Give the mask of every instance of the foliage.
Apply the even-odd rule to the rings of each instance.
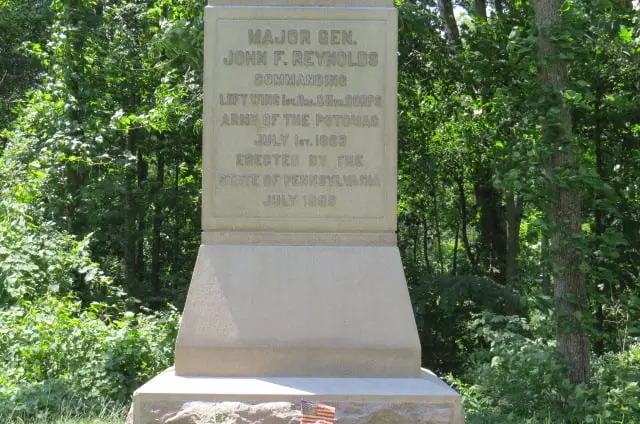
[[[0,5],[0,131],[5,128],[14,116],[12,112],[13,107],[20,97],[36,80],[41,68],[39,62],[26,51],[25,46],[30,45],[37,49],[47,40],[47,28],[52,15],[50,10],[48,1],[30,2],[25,2],[17,0],[1,0]],[[4,145],[0,136],[0,152]]]
[[[618,353],[611,352],[593,361],[592,370],[593,377],[590,385],[572,385],[567,376],[566,367],[556,347],[553,328],[553,320],[548,311],[534,310],[529,318],[487,314],[479,316],[472,325],[477,337],[489,346],[475,352],[467,369],[466,384],[459,380],[453,381],[462,394],[468,423],[525,423],[640,423],[640,403],[638,382],[640,378],[640,344],[632,345],[628,350]]]
[[[76,403],[66,402],[59,409],[53,410],[45,410],[33,416],[25,416],[18,412],[5,417],[3,422],[7,424],[122,424],[125,420],[129,406],[109,402],[102,404],[97,404],[90,406]]]
[[[425,272],[419,281],[412,284],[412,297],[415,308],[414,312],[421,337],[422,353],[422,365],[437,372],[461,372],[468,356],[475,350],[477,342],[468,325],[475,315],[483,311],[503,311],[506,299],[516,295],[507,289],[485,277],[440,275],[436,277]]]
[[[110,402],[126,402],[133,390],[173,362],[173,345],[177,332],[179,314],[174,310],[149,314],[121,313],[117,308],[101,303],[94,303],[84,310],[74,298],[57,298],[50,296],[22,302],[0,310],[0,359],[3,365],[0,375],[0,416],[30,414],[45,410],[54,411],[68,403],[90,406]]]
[[[56,226],[50,222],[37,223],[18,205],[0,200],[0,303],[12,304],[21,299],[26,300],[38,298],[47,294],[64,296],[74,292],[81,292],[85,296],[97,299],[105,295],[123,295],[114,291],[110,285],[111,281],[106,277],[98,265],[91,260],[88,237],[81,241],[77,241],[72,237],[57,230]]]
[[[29,44],[27,50],[45,70],[40,83],[23,96],[12,125],[0,135],[6,143],[3,159],[17,174],[10,182],[26,180],[36,185],[36,193],[28,202],[52,221],[81,239],[92,233],[90,245],[92,256],[118,284],[145,304],[160,307],[167,301],[183,302],[198,244],[199,228],[200,147],[199,130],[201,88],[202,8],[194,2],[167,2],[120,1],[104,4],[91,1],[68,2],[52,1],[48,44]],[[39,178],[33,179],[31,173],[40,173]]]
[[[5,195],[0,203],[0,360],[4,365],[0,370],[0,420],[18,420],[22,418],[68,414],[70,405],[74,406],[73,416],[96,412],[93,405],[107,405],[116,406],[128,401],[133,390],[151,377],[172,364],[174,344],[180,314],[174,309],[162,312],[127,313],[127,307],[138,305],[135,299],[126,296],[91,258],[89,234],[80,241],[43,216],[41,182],[46,179],[37,162],[24,165],[7,158],[2,173],[16,178],[7,179],[0,189]]]
[[[549,61],[540,60],[538,29],[535,24],[535,1],[475,0],[395,0],[399,11],[398,86],[398,240],[423,348],[423,364],[443,373],[455,372],[472,422],[637,422],[638,346],[632,343],[640,334],[640,34],[638,2],[566,0],[561,11],[562,24],[547,34],[559,50],[551,60],[567,68],[566,87],[554,100],[567,107],[576,161],[570,166],[552,166],[550,159],[563,148],[553,137],[544,137],[543,125],[558,116],[538,78]],[[16,401],[18,414],[61,409],[64,405],[126,400],[134,386],[170,363],[177,311],[162,312],[168,302],[182,308],[200,238],[201,137],[204,0],[49,0],[0,0],[0,325],[0,391],[3,413]],[[558,355],[554,326],[560,324],[553,299],[563,265],[556,240],[567,232],[551,213],[559,203],[551,188],[570,189],[580,210],[569,245],[576,253],[588,297],[577,317],[592,341],[592,382],[585,386],[568,384],[566,367]]]

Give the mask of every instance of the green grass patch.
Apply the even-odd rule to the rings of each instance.
[[[27,417],[23,416],[19,413],[14,413],[5,417],[0,417],[1,424],[123,424],[130,406],[114,403],[109,403],[99,407],[89,408],[83,406],[68,404],[63,405],[57,412],[42,412],[33,417],[31,416]]]

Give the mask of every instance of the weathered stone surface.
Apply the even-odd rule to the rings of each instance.
[[[338,6],[353,7],[388,7],[393,6],[393,0],[209,0],[209,5],[216,6],[246,6],[250,5],[259,6],[287,6],[310,7],[322,7],[329,6],[334,7]]]
[[[205,8],[202,240],[176,345],[176,375],[187,376],[419,377],[420,373],[420,345],[396,240],[397,145],[396,138],[397,13],[390,0],[283,0],[227,3],[223,0]],[[282,6],[303,4],[310,7],[270,7],[278,3]]]
[[[238,402],[222,402],[218,403],[206,402],[199,402],[173,403],[149,401],[143,404],[143,422],[167,424],[201,424],[218,423],[223,424],[239,423],[246,424],[250,423],[271,424],[287,424],[299,421],[300,414],[292,403],[284,402],[263,403],[254,405]]]
[[[273,402],[253,404],[238,402],[169,402],[147,401],[142,404],[142,423],[177,424],[283,424],[299,423],[300,418],[300,404],[288,402]],[[337,423],[346,424],[453,424],[455,413],[453,404],[432,404],[404,402],[399,403],[389,402],[341,402],[331,404],[336,407]],[[130,417],[127,422],[133,422]]]
[[[186,376],[222,376],[409,377],[420,377],[420,346],[398,249],[390,246],[274,246],[217,244],[201,246],[189,291],[176,348],[176,374]]]
[[[360,241],[364,233],[376,234],[376,239],[392,237],[396,227],[396,108],[397,14],[390,1],[386,7],[272,7],[260,0],[261,5],[240,7],[210,6],[205,10],[205,44],[203,146],[203,199],[202,216],[203,242],[224,242],[230,238],[243,243],[262,243],[261,232],[270,233],[267,243],[292,240],[288,233],[307,233],[301,244],[352,243]],[[341,233],[340,237],[315,239],[322,233]],[[330,1],[333,6],[342,6],[341,2]],[[301,2],[311,6],[315,0]]]
[[[169,423],[175,424],[208,423],[267,423],[280,424],[299,422],[299,408],[301,399],[326,403],[336,407],[338,423],[351,424],[402,424],[406,423],[463,424],[460,396],[432,373],[424,369],[420,378],[331,378],[275,377],[250,378],[230,377],[183,377],[175,375],[174,369],[168,369],[136,391],[131,415],[135,415],[134,424]]]

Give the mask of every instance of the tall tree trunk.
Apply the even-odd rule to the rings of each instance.
[[[445,25],[445,31],[447,40],[452,47],[459,48],[461,45],[461,41],[457,25],[454,14],[452,0],[438,0],[439,7],[441,18]]]
[[[484,0],[474,0],[473,3],[473,7],[475,15],[479,18],[485,21],[486,21],[487,17],[486,8],[486,1]]]
[[[412,231],[414,236],[413,237],[412,242],[413,240],[413,262],[416,267],[417,265],[418,260],[418,256],[419,236],[420,238],[416,227],[415,231]]]
[[[457,275],[457,257],[459,242],[459,224],[457,224],[455,230],[455,237],[453,253],[452,264],[452,273],[453,275]]]
[[[135,263],[137,284],[140,285],[146,282],[146,271],[144,251],[144,244],[147,227],[146,212],[147,204],[142,197],[145,192],[144,188],[147,181],[149,165],[140,149],[137,154],[137,181],[139,197],[136,213],[136,217],[138,226],[137,230],[136,247],[136,259]],[[138,287],[147,291],[148,287]]]
[[[442,240],[440,226],[440,216],[438,202],[437,193],[437,189],[434,189],[433,199],[434,203],[434,210],[435,232],[437,244],[437,248],[439,267],[440,273],[443,274],[444,272],[443,256],[442,249]]]
[[[596,311],[596,324],[598,333],[594,341],[594,352],[599,356],[603,355],[605,350],[604,341],[605,328],[604,297],[609,290],[609,282],[607,278],[602,278],[601,280],[597,280],[595,289],[601,294],[596,301],[597,306]],[[595,147],[596,171],[600,179],[604,181],[607,179],[602,142],[603,122],[602,123],[601,109],[603,94],[597,93],[594,111],[595,119],[595,127],[593,136]],[[597,249],[601,249],[602,237],[606,230],[605,215],[606,215],[598,201],[596,201],[594,211],[594,221]],[[595,199],[598,200],[602,199],[602,195],[595,192]]]
[[[541,242],[541,254],[542,286],[543,294],[547,296],[552,296],[551,281],[551,270],[549,265],[550,257],[550,246],[549,239],[547,235],[543,235]]]
[[[473,254],[471,250],[470,244],[468,236],[468,231],[467,227],[468,223],[468,216],[466,195],[464,187],[464,181],[461,175],[456,180],[458,188],[459,202],[461,218],[461,232],[463,245],[468,256],[470,263],[474,270],[477,268],[477,261]]]
[[[479,262],[487,274],[500,284],[505,284],[506,236],[505,209],[502,203],[502,195],[493,185],[491,170],[483,165],[479,165],[476,172],[477,178],[473,185],[477,204],[480,210],[479,227],[479,254]]]
[[[428,233],[428,222],[426,217],[423,217],[422,228],[423,226],[423,249],[425,265],[428,273],[430,274],[432,273],[432,269],[428,253],[429,252],[428,245],[429,238]]]
[[[123,242],[124,264],[124,276],[127,292],[136,297],[139,293],[137,281],[137,269],[136,265],[137,257],[137,239],[138,235],[137,220],[137,197],[136,190],[137,166],[129,164],[126,171],[124,217],[123,230],[124,234],[122,238]],[[137,146],[138,130],[134,129],[129,131],[127,138],[127,144],[126,148],[130,155],[135,155],[137,151]]]
[[[157,159],[157,186],[154,195],[154,209],[152,225],[152,236],[151,269],[151,284],[154,297],[157,303],[161,297],[161,262],[160,258],[161,246],[161,234],[163,218],[163,207],[160,199],[165,177],[164,176],[165,172],[164,155],[159,153]],[[152,305],[155,309],[161,305]]]
[[[69,231],[73,234],[79,235],[83,233],[85,221],[83,223],[82,214],[77,213],[82,198],[81,191],[82,186],[85,184],[86,174],[79,170],[78,164],[66,163],[66,187],[70,200],[66,206],[68,218],[67,227]],[[66,92],[70,99],[82,100],[81,90],[79,78],[83,64],[80,60],[66,62],[64,78],[66,85]],[[70,105],[68,117],[68,128],[71,128],[70,135],[80,138],[82,137],[81,124],[82,117],[78,106],[74,106],[70,100]],[[78,11],[69,5],[64,12],[64,21],[69,27],[78,29],[88,24],[80,22],[80,15]],[[70,38],[70,42],[69,51],[75,52],[79,54],[83,50],[86,39],[77,35]],[[77,154],[72,151],[71,154]]]
[[[174,162],[173,198],[180,199],[180,184],[182,180],[181,177],[181,164],[179,159]],[[171,236],[174,241],[179,241],[173,246],[171,246],[171,255],[175,255],[182,254],[183,250],[181,234],[181,226],[173,224],[173,233]],[[173,218],[167,218],[167,222],[175,221],[180,222],[184,222],[185,218],[183,213],[178,213],[178,211],[172,211]],[[174,292],[179,288],[175,283],[176,279],[169,279],[170,286],[166,288]]]
[[[523,214],[523,203],[522,196],[517,196],[513,193],[509,193],[507,197],[506,206],[506,225],[507,233],[505,275],[506,285],[512,289],[516,289],[518,278],[518,269],[517,258],[519,250],[519,232]],[[519,306],[515,304],[515,298],[508,295],[507,302],[507,313],[514,314]]]
[[[538,75],[539,79],[546,91],[545,98],[543,131],[544,137],[551,149],[551,162],[548,170],[553,198],[550,206],[552,258],[555,282],[555,297],[558,315],[557,340],[559,349],[569,369],[569,378],[573,384],[589,382],[589,342],[583,319],[579,316],[587,312],[587,294],[585,278],[579,267],[581,259],[576,243],[581,235],[581,205],[578,191],[570,186],[565,175],[577,175],[577,148],[572,139],[572,125],[570,111],[564,102],[562,92],[566,89],[568,80],[567,64],[558,59],[560,48],[553,40],[552,31],[561,25],[561,9],[563,0],[534,0],[535,18],[538,31],[538,49],[540,60]]]

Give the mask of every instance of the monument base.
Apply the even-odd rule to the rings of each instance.
[[[208,423],[227,424],[244,423],[283,424],[298,423],[301,417],[300,400],[318,401],[336,407],[336,423],[344,424],[463,424],[460,396],[430,371],[424,369],[420,378],[335,378],[279,377],[243,378],[223,377],[179,377],[171,367],[150,381],[135,392],[132,410],[126,424],[197,424]]]
[[[211,243],[200,246],[176,343],[175,362],[176,374],[182,376],[254,377],[273,376],[411,378],[420,376],[420,344],[399,251],[396,246],[276,245]]]

